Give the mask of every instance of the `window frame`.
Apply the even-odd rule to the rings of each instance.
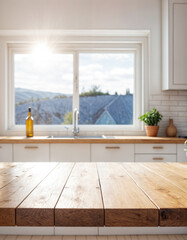
[[[79,37],[77,40],[75,36],[67,40],[50,40],[49,43],[56,45],[55,51],[63,53],[72,53],[74,56],[73,67],[74,71],[73,82],[73,108],[79,108],[79,87],[78,64],[79,60],[78,57],[79,53],[96,53],[109,51],[107,53],[123,51],[123,52],[130,51],[135,53],[135,78],[133,100],[133,125],[79,125],[80,130],[80,134],[89,135],[101,134],[116,135],[128,134],[129,135],[140,135],[143,131],[143,124],[137,119],[145,111],[147,104],[148,87],[149,65],[149,32],[144,32],[142,36],[123,36],[119,37],[113,36],[106,36],[102,38],[98,37]],[[35,41],[29,39],[28,37],[23,43],[22,38],[19,38],[15,41],[5,41],[4,49],[7,55],[7,58],[4,65],[8,75],[4,75],[5,79],[6,93],[5,95],[6,99],[5,113],[4,132],[8,135],[12,135],[16,132],[16,135],[25,135],[25,126],[14,125],[14,119],[15,117],[14,112],[15,106],[14,99],[14,93],[13,54],[17,53],[17,50],[24,52],[29,50],[31,46]],[[72,125],[35,125],[34,127],[35,135],[72,135]],[[7,87],[6,84],[6,79],[7,81]]]

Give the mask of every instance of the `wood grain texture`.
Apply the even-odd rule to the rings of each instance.
[[[132,164],[125,163],[121,163],[131,177],[133,178],[136,183],[149,197],[159,207],[160,211],[160,226],[187,226],[187,194],[175,185],[169,181],[155,173],[142,166],[140,163],[130,163]]]
[[[158,209],[144,193],[134,182],[127,174],[123,168],[119,163],[97,163],[97,165],[101,186],[102,192],[105,211],[105,226],[158,226]]]
[[[29,194],[47,175],[56,165],[57,167],[57,163],[38,163],[35,168],[33,168],[28,171],[24,174],[23,174],[21,178],[17,178],[4,187],[0,189],[0,212],[1,210],[0,219],[0,226],[11,226],[15,225],[15,210],[16,208]]]
[[[76,163],[71,175],[68,180],[60,198],[56,206],[55,211],[55,225],[58,226],[104,226],[104,213],[101,193],[99,183],[97,172],[96,163]]]
[[[74,165],[74,163],[59,163],[58,167],[55,168],[32,192],[21,204],[16,210],[16,224],[19,226],[54,226],[54,208],[67,180]]]
[[[8,165],[3,169],[5,170],[1,169],[0,174],[0,188],[4,187],[5,186],[15,179],[21,176],[31,169],[35,165],[32,163],[27,163],[23,165],[24,164],[17,163],[13,163]],[[10,167],[7,167],[8,166]]]
[[[167,163],[168,166],[167,167],[175,173],[177,173],[177,174],[182,176],[183,177],[187,175],[187,163],[183,163],[182,165],[182,163],[178,163],[174,162],[175,163],[170,164],[172,163]]]
[[[104,163],[76,163],[73,169],[73,163],[0,163],[0,179],[6,184],[0,190],[0,226],[12,226],[16,224],[24,226],[105,226],[187,226],[187,196],[186,187],[187,163]]]
[[[178,171],[171,169],[167,163],[142,163],[142,166],[146,167],[150,170],[159,175],[163,177],[187,193],[187,167],[186,170],[184,172],[183,176],[180,174],[178,174]]]
[[[50,143],[105,143],[109,144],[120,143],[160,143],[183,144],[186,140],[182,138],[156,137],[138,136],[112,136],[108,138],[90,139],[92,138],[86,139],[87,138],[81,139],[75,139],[61,138],[56,139],[48,138],[47,136],[39,137],[25,138],[27,137],[17,137],[11,136],[13,137],[3,136],[5,137],[0,137],[0,143]]]
[[[0,162],[0,174],[3,170],[4,171],[9,168],[14,167],[16,164],[17,166],[17,163],[7,162]]]

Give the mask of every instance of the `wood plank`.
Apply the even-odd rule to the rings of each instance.
[[[60,163],[57,168],[54,169],[32,192],[20,205],[16,210],[16,224],[19,226],[54,226],[54,208],[67,180],[74,165],[74,163]]]
[[[0,174],[1,174],[12,168],[14,168],[22,163],[12,162],[0,162]]]
[[[6,168],[12,167],[14,164],[15,163],[9,162],[0,162],[0,171],[5,169]]]
[[[158,226],[158,209],[144,193],[134,182],[119,163],[97,163],[97,165],[101,186],[104,205],[105,213],[105,226]]]
[[[14,180],[9,184],[1,189],[0,190],[0,226],[14,226],[15,224],[15,210],[16,208],[29,194],[47,175],[51,170],[57,166],[57,163],[35,163],[37,166],[33,168],[25,173],[21,178],[17,178]]]
[[[33,163],[31,163],[21,164],[15,163],[10,166],[11,167],[6,168],[0,172],[0,188],[4,187],[5,186],[15,179],[21,176],[27,172],[29,170],[35,166]]]
[[[184,164],[174,162],[172,163],[167,163],[168,167],[169,168],[173,171],[176,172],[177,170],[177,174],[181,174],[179,175],[184,176],[186,175],[187,163],[182,163]]]
[[[186,174],[182,176],[180,174],[179,175],[177,170],[173,171],[173,170],[169,168],[167,163],[142,163],[142,166],[146,167],[150,170],[159,175],[163,177],[187,193],[187,167],[186,170]]]
[[[160,226],[187,226],[187,194],[176,186],[162,177],[152,172],[143,166],[139,163],[122,163],[123,166],[131,177],[132,177],[138,186],[142,188],[145,193],[153,200],[160,210]]]
[[[102,200],[97,171],[96,164],[94,163],[76,163],[74,168],[69,178],[67,183],[57,204],[55,210],[55,225],[58,226],[104,226],[104,213]]]
[[[187,162],[178,162],[179,167],[181,164],[181,167],[186,167],[187,169]]]

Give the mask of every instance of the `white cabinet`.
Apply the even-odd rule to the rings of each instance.
[[[13,155],[12,148],[12,144],[0,144],[0,162],[11,162],[12,160]]]
[[[187,145],[181,144],[177,144],[177,162],[187,162],[187,159],[186,152],[183,150],[187,148]]]
[[[177,145],[175,144],[135,144],[135,162],[176,162],[177,158]]]
[[[17,162],[48,162],[49,160],[49,144],[15,144],[13,145],[14,157],[14,161]]]
[[[50,144],[50,161],[55,162],[89,162],[90,160],[90,144]]]
[[[134,144],[91,144],[91,161],[94,162],[133,162],[134,160]]]
[[[187,89],[187,50],[186,46],[187,40],[187,24],[186,26],[187,18],[187,0],[163,0],[162,3],[162,90],[175,89],[183,89],[181,90]]]
[[[187,162],[186,152],[184,152],[184,148],[187,148],[184,144],[120,144],[72,144],[54,143],[48,144],[0,144],[0,162],[9,162],[13,161],[18,162],[43,162],[47,161],[58,162],[120,162],[160,162],[164,161],[169,162]]]

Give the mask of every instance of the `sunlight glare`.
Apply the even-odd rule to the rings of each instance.
[[[33,49],[32,55],[34,59],[37,63],[40,62],[45,62],[49,60],[52,55],[52,52],[48,45],[44,43],[39,43],[35,45]]]

